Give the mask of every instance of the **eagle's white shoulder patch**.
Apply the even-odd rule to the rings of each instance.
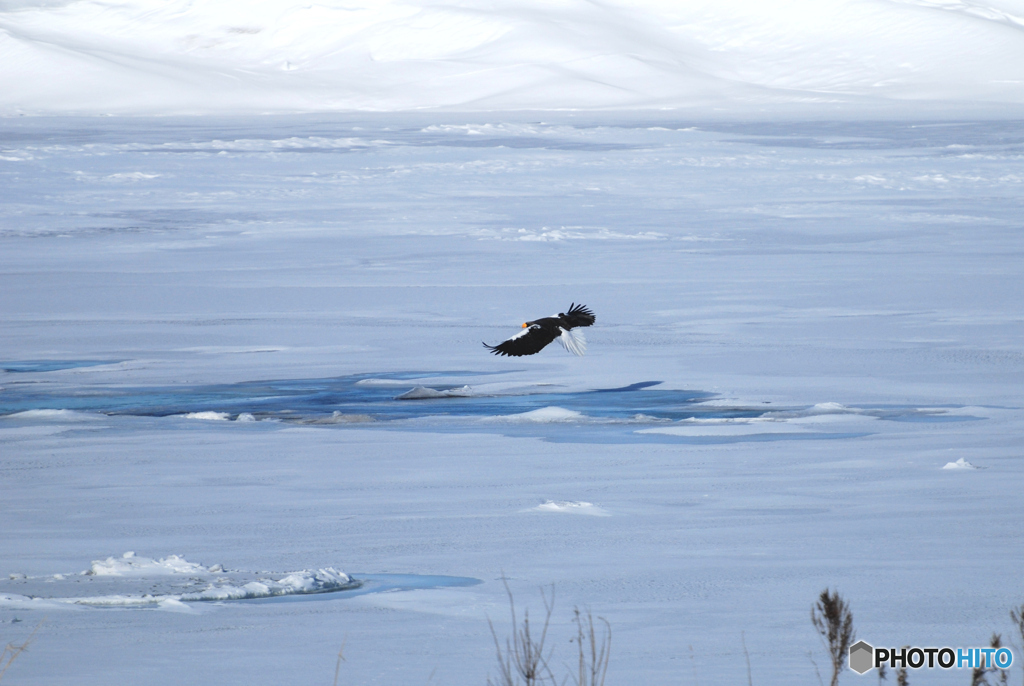
[[[531,325],[530,327],[522,329],[522,330],[511,337],[507,340],[515,340],[527,335],[534,330],[540,328],[538,325]]]

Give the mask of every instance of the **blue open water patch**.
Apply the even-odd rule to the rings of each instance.
[[[20,361],[0,361],[0,371],[11,373],[47,372],[112,364],[120,363],[120,360],[24,360]]]
[[[403,372],[379,374],[362,374],[322,379],[287,379],[215,385],[147,386],[96,385],[59,388],[45,384],[11,386],[0,390],[0,416],[34,410],[68,410],[106,414],[162,417],[210,412],[225,413],[230,419],[249,413],[256,419],[273,419],[297,423],[344,423],[347,418],[365,418],[368,422],[436,417],[477,417],[519,414],[554,406],[596,417],[625,419],[643,413],[661,419],[681,419],[703,413],[696,406],[716,394],[690,390],[649,390],[657,381],[642,382],[619,388],[567,392],[556,386],[535,385],[508,392],[478,394],[460,384],[429,384],[429,378],[479,378],[488,373],[470,372]],[[764,410],[739,408],[715,408],[716,416],[758,416]],[[409,396],[411,390],[432,392],[431,397]],[[409,380],[408,386],[393,382]]]
[[[781,407],[768,403],[752,406],[709,403],[718,396],[708,391],[659,388],[661,381],[644,381],[613,388],[570,390],[554,384],[493,384],[489,380],[509,372],[438,371],[359,374],[319,379],[285,379],[223,384],[178,386],[68,385],[43,383],[10,385],[0,390],[0,416],[43,410],[66,410],[104,414],[154,417],[185,416],[200,419],[285,422],[299,425],[376,427],[381,429],[461,433],[475,432],[539,438],[555,442],[612,443],[684,443],[695,444],[849,438],[873,434],[863,426],[780,429],[781,424],[812,415],[860,415],[879,420],[906,421],[962,421],[978,418],[953,414],[946,409],[924,410],[912,407],[849,408],[832,404],[809,407]],[[657,427],[692,426],[707,423],[709,429],[663,431]],[[452,381],[474,381],[478,388]]]

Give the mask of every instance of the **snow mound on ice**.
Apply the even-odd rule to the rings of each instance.
[[[201,565],[189,562],[179,555],[171,555],[159,560],[143,557],[136,557],[134,552],[130,551],[125,553],[119,558],[109,557],[105,560],[93,561],[90,569],[82,573],[91,576],[155,576],[171,574],[197,574],[222,571],[221,565],[217,565],[207,568]]]
[[[230,419],[230,415],[226,412],[206,411],[199,412],[192,412],[181,415],[187,419],[211,420],[216,421],[226,421]]]
[[[963,458],[959,458],[956,462],[947,462],[941,469],[948,470],[976,470],[981,468],[974,465]]]
[[[547,500],[532,509],[533,511],[548,512],[555,512],[577,514],[606,517],[611,515],[607,511],[589,502],[583,501],[557,501]]]
[[[466,385],[460,388],[442,390],[438,390],[422,386],[417,386],[410,390],[397,396],[395,400],[407,400],[432,399],[454,397],[469,397],[473,395],[472,387]]]
[[[565,422],[576,422],[586,419],[586,415],[576,411],[570,410],[555,406],[551,406],[518,414],[506,415],[500,418],[509,421],[518,421],[544,423]]]
[[[819,414],[840,413],[845,413],[854,411],[842,404],[835,402],[826,402],[822,403],[818,403],[811,407],[811,411]]]

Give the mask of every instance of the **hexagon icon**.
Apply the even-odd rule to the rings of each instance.
[[[849,652],[849,664],[851,669],[859,674],[863,674],[873,668],[873,654],[874,650],[872,646],[862,640],[850,647]]]

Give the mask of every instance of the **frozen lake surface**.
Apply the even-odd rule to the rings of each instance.
[[[504,574],[521,605],[540,612],[539,586],[555,585],[555,664],[572,663],[570,609],[586,605],[614,627],[609,683],[743,682],[745,639],[755,684],[814,682],[827,661],[807,614],[824,587],[838,588],[852,605],[859,637],[877,645],[985,645],[992,631],[1012,635],[1007,610],[1024,602],[1020,564],[1024,354],[1024,232],[1024,125],[1017,121],[712,122],[673,114],[339,114],[219,118],[24,118],[0,120],[0,642],[18,641],[45,617],[34,644],[7,673],[13,683],[331,683],[342,643],[341,683],[483,683],[496,673],[487,616],[505,631]],[[553,346],[527,359],[495,358],[483,348],[576,301],[598,315],[582,359]],[[957,671],[912,675],[929,683],[966,683]]]

